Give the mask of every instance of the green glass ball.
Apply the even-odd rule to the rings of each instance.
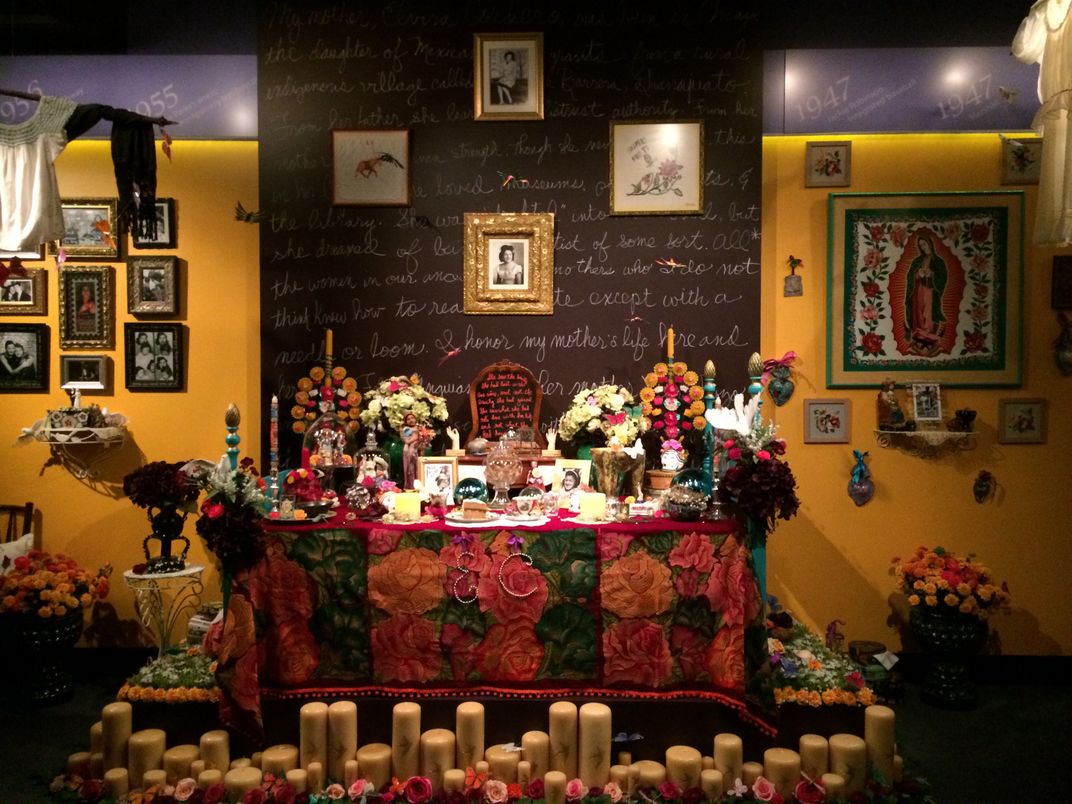
[[[708,494],[709,491],[703,470],[696,468],[687,468],[678,472],[671,480],[671,485],[676,486],[680,485],[702,494]]]
[[[484,482],[475,477],[468,477],[460,480],[454,487],[454,501],[455,505],[459,506],[467,499],[472,499],[486,502],[488,499],[488,492],[487,487]]]

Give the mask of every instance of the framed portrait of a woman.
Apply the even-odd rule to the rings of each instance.
[[[544,119],[543,78],[543,35],[539,33],[476,33],[474,37],[474,119],[479,121],[494,120],[521,120]]]
[[[468,314],[551,314],[553,310],[553,254],[554,216],[550,213],[465,213],[464,311]]]
[[[65,265],[59,269],[60,335],[59,345],[61,349],[98,348],[111,349],[114,343],[113,272],[112,266],[75,266]]]

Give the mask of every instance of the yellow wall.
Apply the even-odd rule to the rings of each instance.
[[[805,138],[766,138],[763,148],[763,354],[798,353],[796,391],[788,404],[778,409],[766,401],[790,446],[789,457],[798,481],[802,507],[797,518],[776,528],[769,543],[769,587],[795,614],[819,629],[835,618],[843,619],[848,639],[875,639],[897,650],[900,642],[887,626],[890,560],[923,544],[978,554],[1012,589],[1014,612],[993,621],[1004,654],[1067,654],[1072,648],[1072,626],[1065,576],[1072,565],[1072,540],[1068,539],[1072,500],[1068,487],[1072,428],[1069,383],[1055,368],[1051,344],[1059,329],[1049,301],[1052,249],[1032,246],[1030,230],[1025,233],[1024,386],[1001,389],[943,389],[943,410],[969,407],[978,410],[976,449],[929,460],[878,447],[874,438],[876,390],[825,389],[827,189],[803,188]],[[1014,189],[1000,186],[998,134],[870,136],[852,137],[852,186],[838,191],[865,192]],[[1045,445],[998,445],[995,432],[998,399],[1013,396],[1046,398],[1049,406]],[[803,445],[803,400],[817,397],[848,397],[852,405],[852,440],[850,445]],[[846,494],[853,448],[871,451],[868,463],[878,492],[870,503],[858,509]],[[789,253],[804,259],[804,297],[783,298],[782,282]],[[980,505],[973,500],[971,485],[980,468],[990,470],[1001,484],[995,501]],[[1027,223],[1033,225],[1037,187],[1026,187]]]
[[[126,263],[111,261],[115,269],[116,348],[110,352],[114,370],[113,390],[106,395],[88,395],[83,399],[126,414],[130,421],[130,438],[121,451],[99,463],[100,477],[90,486],[58,466],[43,467],[50,455],[46,444],[11,446],[19,429],[69,401],[59,386],[58,287],[54,260],[48,259],[48,317],[5,316],[10,323],[49,323],[51,330],[51,377],[49,394],[3,394],[0,433],[0,500],[7,502],[33,501],[38,509],[39,532],[46,550],[70,553],[86,566],[97,566],[109,560],[115,567],[110,599],[124,620],[134,618],[132,595],[122,582],[121,572],[140,560],[141,539],[150,531],[145,515],[122,496],[122,476],[146,460],[218,459],[225,448],[223,414],[229,402],[236,402],[248,423],[241,447],[256,457],[259,408],[258,261],[258,227],[233,220],[236,200],[249,208],[257,209],[257,145],[249,142],[215,143],[176,140],[171,163],[158,154],[158,194],[177,199],[177,249],[162,251],[132,251],[133,255],[176,254],[180,259],[180,315],[159,320],[182,320],[188,331],[185,393],[131,393],[124,388],[123,323],[136,320],[127,312]],[[108,142],[74,141],[57,160],[58,181],[63,197],[116,197],[116,188]],[[194,545],[190,556],[199,563],[209,563],[190,520],[185,530]],[[214,572],[206,576],[208,596],[218,599],[218,582]],[[123,642],[136,631],[128,621]],[[82,350],[96,355],[103,350]]]

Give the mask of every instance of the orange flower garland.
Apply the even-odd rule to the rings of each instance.
[[[291,414],[294,419],[291,430],[302,435],[310,425],[322,415],[334,410],[339,421],[345,424],[347,431],[352,434],[359,429],[360,404],[363,398],[357,387],[356,379],[347,375],[347,370],[341,366],[335,366],[329,376],[323,367],[314,366],[307,376],[298,380]]]
[[[652,429],[659,435],[660,440],[677,439],[686,431],[705,427],[703,393],[700,376],[694,371],[689,370],[686,363],[678,361],[670,364],[660,361],[644,377],[645,387],[639,393],[643,416],[647,424],[647,429]]]

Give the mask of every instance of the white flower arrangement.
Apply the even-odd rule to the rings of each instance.
[[[644,424],[638,408],[634,409],[635,399],[629,390],[617,385],[605,384],[590,388],[584,388],[574,396],[570,407],[561,417],[559,425],[559,435],[564,439],[575,442],[592,441],[599,434],[608,442],[615,437],[624,446],[631,446],[643,430]]]
[[[366,426],[380,432],[392,430],[398,433],[403,428],[406,415],[412,412],[419,426],[426,426],[431,420],[446,421],[448,414],[445,398],[427,392],[420,383],[420,376],[413,375],[409,377],[394,376],[382,381],[364,395],[366,405],[360,414],[360,420]]]

